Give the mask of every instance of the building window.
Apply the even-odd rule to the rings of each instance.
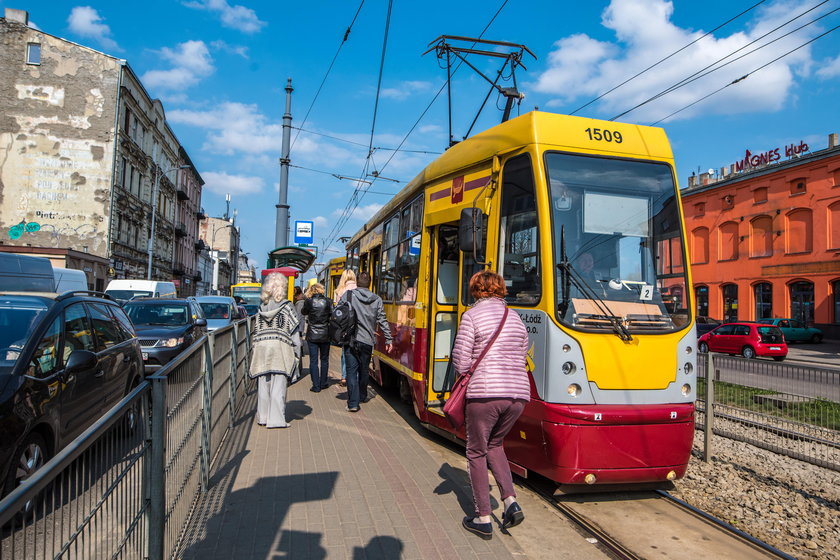
[[[129,133],[131,121],[131,113],[130,109],[127,107],[125,108],[124,125],[124,131],[127,135]]]
[[[772,318],[772,285],[769,283],[759,283],[754,286],[755,308],[755,320]]]
[[[812,251],[813,236],[812,217],[812,210],[803,208],[791,211],[787,216],[787,237],[786,241],[787,247],[787,253],[808,253]]]
[[[832,204],[827,208],[828,216],[828,225],[827,223],[828,233],[829,249],[840,250],[840,201]]]
[[[27,43],[26,59],[26,63],[33,65],[41,65],[41,47],[40,43]]]
[[[121,171],[120,180],[120,184],[125,190],[126,186],[127,162],[124,157],[120,159],[122,164]]]
[[[803,281],[793,282],[789,287],[790,293],[790,317],[806,324],[812,324],[814,319],[814,283]]]
[[[708,316],[709,297],[709,291],[707,286],[696,286],[695,289],[696,313],[697,316]]]
[[[726,222],[719,227],[719,261],[735,260],[739,258],[738,247],[739,241],[738,227],[738,223],[734,222]]]
[[[831,283],[832,288],[833,306],[834,313],[833,316],[833,322],[840,324],[840,280],[836,280]]]
[[[772,219],[770,216],[760,216],[755,218],[751,221],[750,248],[750,257],[763,257],[772,256],[773,252],[773,242]]]
[[[735,284],[726,284],[721,287],[721,292],[723,300],[723,318],[724,322],[734,322],[738,321],[738,286]]]
[[[701,264],[709,262],[709,230],[705,227],[699,227],[692,231],[691,250],[691,259],[693,264]]]
[[[768,198],[768,187],[760,187],[753,190],[754,203],[757,204],[767,202]]]
[[[789,185],[790,189],[790,193],[792,196],[795,195],[804,194],[806,191],[806,183],[805,178],[797,178],[790,181]]]

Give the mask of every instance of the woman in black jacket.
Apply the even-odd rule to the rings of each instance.
[[[333,305],[332,301],[324,295],[324,286],[316,282],[306,291],[307,298],[303,304],[302,313],[307,319],[306,339],[309,346],[309,356],[310,372],[312,383],[311,392],[317,392],[328,387],[329,355],[330,347],[328,327]],[[318,358],[320,352],[320,365]]]

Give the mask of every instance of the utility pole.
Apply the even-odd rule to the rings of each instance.
[[[290,135],[292,118],[291,109],[292,79],[288,78],[287,86],[285,87],[286,95],[285,112],[283,116],[282,133],[282,151],[280,161],[279,199],[277,205],[275,241],[275,247],[283,247],[288,245],[289,207],[287,203],[288,181],[288,176],[290,160]]]

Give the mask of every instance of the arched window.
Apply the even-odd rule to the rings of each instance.
[[[738,320],[738,286],[735,284],[726,284],[720,287],[723,300],[723,320],[726,322],[734,322]]]
[[[738,245],[739,241],[738,226],[737,222],[732,221],[721,224],[719,231],[719,261],[732,260],[738,259]]]
[[[772,312],[772,285],[769,283],[759,283],[754,286],[755,312],[755,320],[765,319],[773,317]]]
[[[709,291],[707,286],[695,286],[696,316],[708,316],[709,300]]]
[[[814,284],[806,281],[797,281],[789,285],[790,295],[790,317],[807,324],[812,324],[814,317]]]
[[[812,210],[803,208],[791,211],[787,216],[787,237],[786,241],[787,249],[787,253],[806,253],[812,251],[812,239],[813,235],[812,218]]]
[[[705,227],[698,227],[692,231],[691,254],[692,263],[696,264],[709,263],[709,230]]]
[[[832,288],[833,304],[834,315],[833,316],[833,323],[840,323],[840,280],[836,280],[831,283]]]
[[[840,201],[831,204],[828,208],[828,237],[829,249],[840,249]]]
[[[764,215],[754,218],[750,223],[751,227],[750,242],[750,253],[751,257],[761,257],[772,256],[773,250],[773,236],[772,217]]]

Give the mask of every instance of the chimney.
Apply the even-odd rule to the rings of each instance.
[[[838,142],[838,133],[831,133],[828,137],[828,149],[832,148],[837,147],[840,142]]]
[[[5,18],[7,21],[19,23],[23,25],[28,26],[29,22],[29,15],[27,11],[14,9],[10,8],[5,8]]]

